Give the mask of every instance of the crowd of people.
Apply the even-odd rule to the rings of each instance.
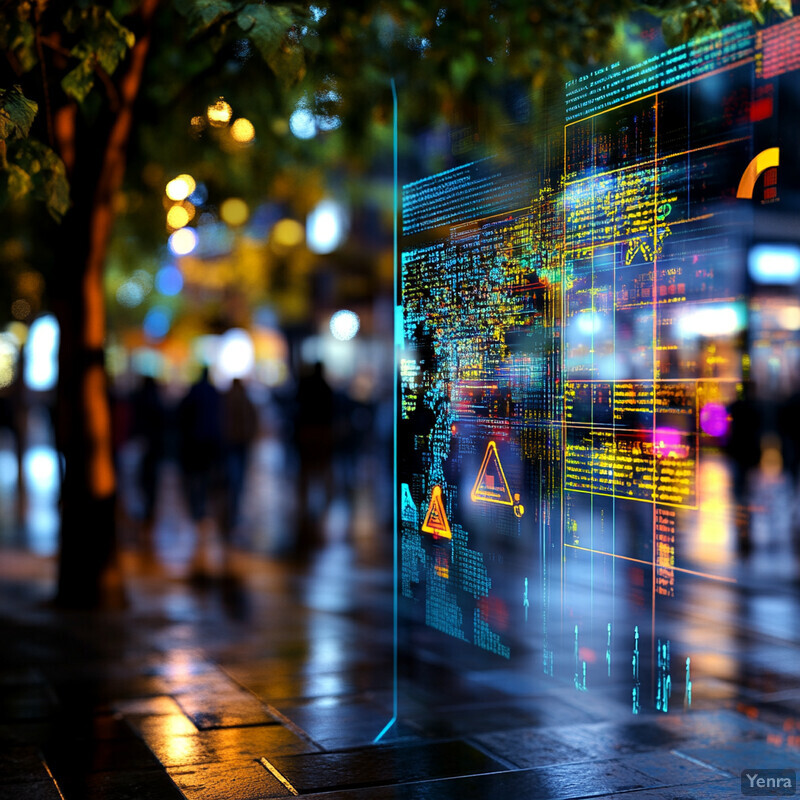
[[[274,432],[288,451],[296,494],[292,530],[285,532],[283,554],[301,559],[314,552],[324,539],[324,517],[335,497],[346,496],[356,460],[373,420],[370,406],[349,400],[344,393],[335,392],[326,380],[322,363],[316,363],[295,381],[282,399],[275,396],[269,416],[261,403],[254,401],[241,379],[234,379],[226,390],[216,388],[206,368],[178,402],[166,402],[164,389],[151,377],[145,377],[136,391],[116,400],[118,452],[129,442],[136,442],[135,478],[137,501],[131,515],[137,518],[137,543],[142,553],[154,555],[154,532],[158,515],[165,464],[177,464],[182,492],[180,501],[195,531],[195,547],[189,575],[200,579],[220,570],[211,554],[220,550],[226,563],[233,545],[247,546],[248,531],[243,523],[243,504],[254,446],[263,430],[264,417],[279,421]]]

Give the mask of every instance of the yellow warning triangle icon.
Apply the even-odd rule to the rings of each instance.
[[[446,515],[442,498],[442,491],[440,486],[436,485],[433,487],[431,499],[424,522],[422,526],[422,531],[446,538],[452,538],[451,530]]]
[[[472,489],[470,496],[473,501],[480,501],[513,506],[514,502],[501,464],[499,459],[495,442],[490,440],[478,476]]]

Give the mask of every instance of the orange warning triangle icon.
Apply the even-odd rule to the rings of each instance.
[[[452,535],[443,504],[441,487],[437,485],[433,487],[431,499],[424,522],[422,526],[422,531],[446,538],[452,538]]]
[[[487,448],[479,473],[471,492],[470,496],[473,501],[480,501],[513,506],[514,502],[497,452],[495,441],[489,441]]]

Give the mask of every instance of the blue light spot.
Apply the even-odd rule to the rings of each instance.
[[[204,183],[197,183],[195,189],[189,197],[189,201],[196,206],[202,206],[208,201],[208,190]]]
[[[156,275],[155,280],[156,289],[162,294],[168,296],[173,296],[178,294],[183,287],[183,278],[179,269],[173,265],[167,265],[159,270]]]
[[[171,320],[169,311],[160,307],[156,307],[148,311],[143,322],[143,328],[145,333],[149,338],[157,340],[162,338],[169,332]]]

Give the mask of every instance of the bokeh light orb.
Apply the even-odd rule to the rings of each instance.
[[[196,206],[202,206],[208,201],[208,190],[204,183],[198,183],[195,189],[188,198],[190,202]]]
[[[294,219],[286,218],[277,222],[272,229],[272,238],[275,243],[281,246],[288,247],[293,247],[298,245],[304,240],[304,229],[301,223]]]
[[[16,367],[18,355],[18,347],[15,339],[10,333],[0,333],[0,388],[4,388],[8,386],[13,382],[16,372]]]
[[[168,247],[172,254],[178,256],[187,255],[193,252],[197,245],[198,241],[198,237],[196,231],[192,228],[183,227],[177,230],[170,235],[168,242]]]
[[[231,136],[237,143],[246,144],[252,142],[255,137],[255,129],[253,124],[247,118],[238,118],[233,123],[231,127]]]
[[[232,116],[232,107],[221,96],[216,102],[208,106],[207,111],[207,117],[211,125],[215,127],[223,127],[227,126]]]
[[[11,313],[15,320],[22,320],[27,319],[30,315],[32,310],[30,303],[26,300],[21,298],[14,301],[11,306]]]
[[[190,216],[188,210],[181,205],[174,205],[168,210],[166,219],[168,226],[174,229],[184,228],[190,222]]]
[[[709,436],[717,437],[724,436],[728,431],[729,425],[727,409],[723,404],[716,402],[709,402],[704,405],[700,412],[700,426],[702,431]]]
[[[18,347],[24,346],[27,340],[29,332],[29,329],[27,325],[19,321],[13,321],[7,325],[6,330],[14,339]]]
[[[589,336],[599,331],[603,325],[600,317],[597,313],[590,311],[586,311],[577,315],[577,326],[579,331],[583,334]]]
[[[183,277],[181,271],[173,265],[168,265],[163,267],[156,273],[155,282],[156,288],[162,295],[169,296],[173,296],[179,294],[183,287]]]
[[[232,226],[239,226],[245,223],[249,216],[249,208],[246,202],[240,198],[228,198],[220,205],[220,215],[223,221]]]
[[[187,174],[181,174],[167,183],[165,191],[168,198],[175,202],[179,202],[187,198],[195,189],[196,183],[193,177]]]
[[[171,323],[171,317],[170,313],[167,309],[160,307],[154,307],[146,313],[143,323],[143,328],[146,335],[151,339],[157,340],[162,338],[168,333]]]
[[[30,327],[26,348],[27,356],[24,366],[24,374],[25,384],[31,389],[41,391],[48,391],[55,387],[58,377],[58,351],[60,335],[59,325],[55,317],[51,315],[46,315],[36,319]]]
[[[327,198],[319,203],[308,216],[306,226],[306,236],[309,249],[318,254],[324,254],[331,253],[339,247],[344,238],[347,221],[345,212],[341,205]]]
[[[116,292],[116,298],[118,303],[123,306],[129,308],[134,308],[142,303],[146,294],[144,287],[138,281],[129,279],[120,285]]]
[[[654,432],[653,442],[656,455],[660,457],[667,457],[672,458],[677,457],[681,454],[682,446],[682,434],[680,430],[669,427],[664,427],[660,428],[656,428]]]
[[[314,115],[308,108],[302,107],[298,107],[291,115],[289,121],[289,127],[293,135],[300,139],[307,140],[312,138],[316,135],[317,129]]]
[[[330,329],[333,337],[341,341],[347,341],[352,339],[358,333],[360,326],[360,321],[358,316],[355,312],[343,309],[336,312],[332,315],[330,322]]]
[[[234,378],[241,378],[247,376],[252,370],[255,364],[255,349],[251,336],[245,329],[229,329],[221,338],[219,349],[217,353],[216,368],[217,373],[225,383]]]

